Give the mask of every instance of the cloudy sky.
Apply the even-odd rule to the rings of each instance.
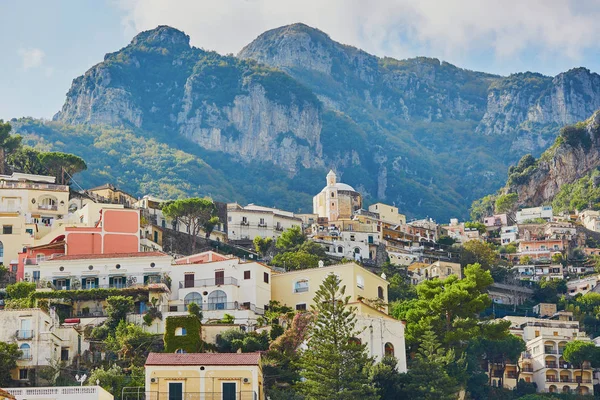
[[[189,34],[193,45],[225,53],[236,53],[246,44],[265,30],[295,22],[302,22],[325,31],[335,40],[359,47],[373,54],[404,58],[418,56],[436,57],[465,68],[503,74],[528,70],[553,75],[573,67],[583,66],[600,73],[600,1],[594,0],[287,0],[53,0],[0,0],[0,52],[0,118],[28,116],[50,118],[61,107],[72,80],[103,59],[105,53],[115,51],[126,45],[137,32],[165,24],[178,28]]]

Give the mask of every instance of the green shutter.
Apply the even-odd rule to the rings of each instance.
[[[109,287],[112,287],[114,282],[114,278],[113,277],[109,277]]]
[[[66,279],[65,281],[67,289],[68,290],[70,290],[70,279]]]
[[[99,288],[99,278],[95,278],[95,288]]]
[[[144,285],[147,285],[148,281],[148,277],[149,278],[146,274],[144,277]]]
[[[82,283],[81,287],[82,289],[86,289],[86,279],[84,278],[82,279]]]
[[[56,288],[56,284],[57,280],[55,278],[52,282],[54,287]]]

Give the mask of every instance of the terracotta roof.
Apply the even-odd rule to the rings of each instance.
[[[258,365],[261,357],[261,353],[186,353],[182,354],[172,353],[150,353],[146,361],[145,365]]]
[[[151,252],[144,252],[124,253],[102,254],[91,254],[71,255],[57,256],[52,259],[61,261],[66,260],[96,259],[117,258],[123,258],[146,257],[161,257],[168,256],[168,254],[162,252],[156,251]]]

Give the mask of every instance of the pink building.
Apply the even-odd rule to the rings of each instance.
[[[484,223],[486,227],[495,227],[506,226],[507,224],[507,215],[505,214],[497,214],[499,215],[495,215],[488,217],[484,218]]]

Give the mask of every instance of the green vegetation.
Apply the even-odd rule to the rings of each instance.
[[[0,342],[0,360],[3,360],[0,363],[0,386],[9,387],[12,381],[10,372],[17,367],[17,360],[22,354],[21,350],[19,350],[18,344],[12,343]]]
[[[216,349],[220,352],[254,352],[267,350],[269,346],[269,334],[265,331],[260,333],[252,332],[245,332],[237,328],[231,328],[218,335],[216,343]]]
[[[10,299],[21,299],[29,297],[31,293],[34,293],[36,288],[36,284],[32,282],[20,282],[7,286],[6,291],[7,297]]]
[[[16,150],[21,146],[21,142],[22,138],[20,135],[10,135],[12,128],[11,124],[0,119],[0,174],[6,174],[6,157]]]
[[[518,200],[518,193],[509,193],[507,194],[498,196],[498,197],[495,201],[495,211],[498,213],[504,213],[512,211],[516,204]]]
[[[559,191],[554,198],[552,202],[553,210],[557,212],[581,211],[588,208],[596,210],[600,209],[600,169],[596,168],[581,178],[569,184],[562,185]]]
[[[301,373],[305,380],[299,384],[300,392],[304,394],[307,400],[330,399],[334,400],[353,399],[377,399],[376,395],[368,379],[368,368],[374,363],[367,355],[366,346],[354,339],[359,333],[356,327],[356,316],[348,304],[350,296],[345,296],[345,286],[341,286],[341,279],[332,274],[327,276],[315,294],[313,310],[315,317],[315,322],[309,334],[308,348],[301,354],[300,363],[302,369]]]
[[[203,348],[203,343],[201,339],[201,321],[194,315],[187,315],[183,316],[173,316],[167,317],[166,321],[164,339],[165,352],[173,353],[180,349],[188,353],[194,353],[201,352]],[[185,330],[184,334],[179,335],[175,334],[178,328]]]
[[[145,383],[144,378],[144,369],[142,366],[138,367],[133,366],[128,368],[127,374],[123,368],[116,364],[114,364],[110,367],[106,367],[102,366],[93,370],[86,382],[87,385],[96,385],[96,381],[100,381],[100,386],[115,396],[115,399],[121,399],[122,389],[125,387],[141,386],[143,387]]]
[[[192,255],[195,251],[198,235],[202,229],[207,239],[213,229],[219,222],[217,215],[217,208],[211,198],[187,198],[168,202],[162,204],[162,210],[165,216],[182,223],[186,226],[188,235],[192,238],[192,247],[191,249]]]

